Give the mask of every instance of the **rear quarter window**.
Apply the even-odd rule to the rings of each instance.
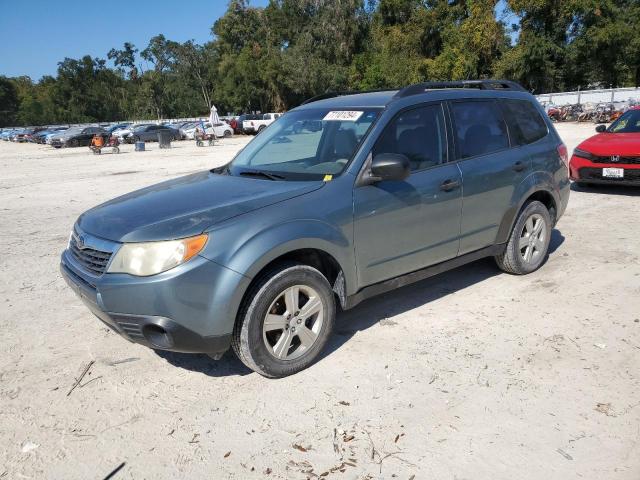
[[[534,143],[547,135],[548,131],[547,125],[537,109],[531,102],[524,100],[501,99],[500,102],[508,125],[512,146],[519,146]]]
[[[451,107],[454,123],[456,142],[458,146],[458,156],[463,159],[487,154],[509,148],[509,139],[505,122],[501,110],[494,100],[470,100],[452,102]]]

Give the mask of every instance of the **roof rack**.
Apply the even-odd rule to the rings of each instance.
[[[474,88],[484,90],[501,90],[526,91],[521,85],[515,82],[507,80],[485,79],[487,80],[471,80],[440,82],[427,82],[411,85],[400,90],[394,97],[401,98],[413,95],[424,93],[429,90],[455,88]]]
[[[310,98],[301,103],[300,105],[303,105],[321,100],[342,96],[359,94],[383,92],[397,90],[395,89],[373,89],[375,90],[353,91],[347,91],[327,92]]]

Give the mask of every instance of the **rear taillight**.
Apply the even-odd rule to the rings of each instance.
[[[557,151],[559,156],[566,166],[569,168],[569,162],[568,151],[566,146],[563,142],[557,146]]]

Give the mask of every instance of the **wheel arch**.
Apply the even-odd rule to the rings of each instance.
[[[327,280],[343,307],[346,301],[346,293],[344,275],[343,269],[337,259],[332,255],[323,249],[310,247],[305,247],[292,250],[281,254],[273,258],[266,262],[261,262],[261,267],[255,274],[243,295],[241,305],[245,302],[247,297],[253,289],[253,286],[261,280],[265,274],[278,268],[278,266],[293,263],[312,267],[319,271]]]
[[[506,212],[499,227],[495,244],[501,244],[507,242],[512,229],[520,213],[526,204],[535,200],[539,201],[545,205],[549,211],[552,221],[552,225],[555,226],[560,202],[558,195],[550,184],[548,179],[544,179],[535,175],[525,180],[527,188],[523,189],[524,193],[519,196],[519,201],[513,202],[511,207]]]

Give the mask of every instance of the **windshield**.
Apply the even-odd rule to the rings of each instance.
[[[229,172],[233,175],[241,175],[253,171],[266,172],[288,180],[311,180],[322,179],[327,175],[338,175],[344,170],[379,114],[379,109],[362,109],[354,111],[323,109],[306,109],[299,111],[292,111],[282,116],[262,132],[239,153],[229,166]]]
[[[626,112],[621,116],[609,127],[608,131],[614,133],[640,133],[640,109],[635,110],[630,110]]]

